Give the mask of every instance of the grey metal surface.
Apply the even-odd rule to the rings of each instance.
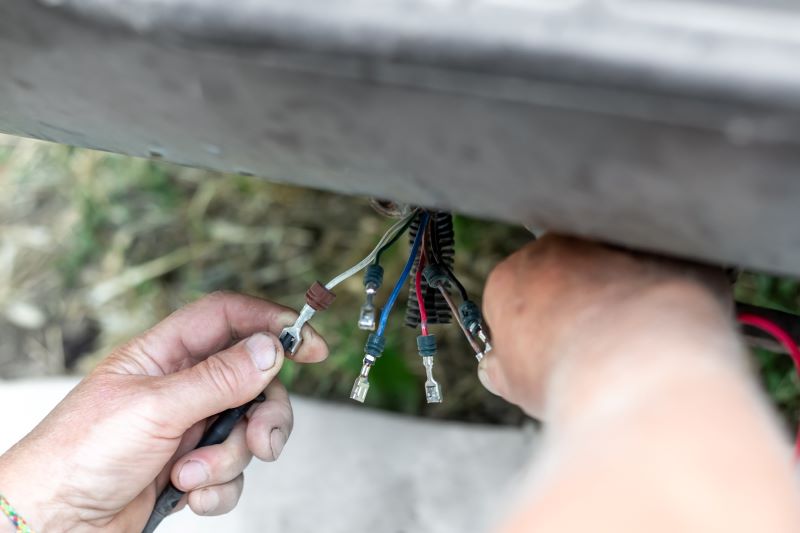
[[[775,272],[800,274],[800,241],[794,212],[800,197],[800,61],[800,6],[790,1],[542,0],[227,0],[3,0],[0,4],[0,131],[234,172],[353,194],[375,195],[487,217],[596,236],[622,244]]]

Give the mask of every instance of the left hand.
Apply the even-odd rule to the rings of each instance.
[[[118,348],[84,380],[29,434],[0,458],[0,491],[36,531],[112,531],[141,532],[157,496],[170,480],[187,494],[183,499],[197,514],[215,515],[230,511],[237,503],[243,484],[242,472],[253,455],[270,462],[278,457],[292,428],[292,413],[286,389],[275,379],[283,362],[283,351],[276,335],[298,315],[289,308],[248,296],[216,292],[180,310],[137,338]],[[211,416],[251,400],[266,388],[267,401],[254,407],[222,444],[194,450]],[[294,360],[314,363],[327,357],[327,344],[309,327],[304,328],[304,341]],[[0,515],[0,532],[7,526]]]

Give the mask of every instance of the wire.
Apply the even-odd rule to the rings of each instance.
[[[799,376],[800,376],[800,349],[790,335],[783,329],[774,322],[766,318],[756,315],[744,313],[738,316],[738,320],[741,324],[754,327],[763,331],[774,337],[785,348],[792,359]]]
[[[425,239],[423,234],[423,242],[420,254],[420,259],[417,268],[415,279],[415,289],[420,315],[420,324],[421,334],[424,336],[428,336],[428,319],[422,289],[422,271],[425,265],[425,260],[426,260],[424,243]]]
[[[380,259],[383,253],[395,244],[397,241],[405,232],[411,225],[415,219],[415,216],[410,216],[405,223],[389,242],[385,243],[378,251],[375,256],[374,261],[376,265],[380,263]],[[417,213],[416,209],[412,215]]]
[[[465,288],[455,275],[448,265],[443,261],[438,237],[433,229],[432,225],[428,225],[428,241],[430,245],[430,249],[434,262],[442,267],[448,278],[457,288],[463,301],[469,300],[468,294]]]
[[[414,240],[408,260],[382,311],[376,333],[378,337],[383,336],[391,310],[395,303],[403,286],[407,280],[419,251],[423,234],[427,226],[429,218],[429,214],[425,211],[421,217],[420,228]]]
[[[757,315],[742,313],[737,318],[741,324],[757,328],[769,334],[777,340],[788,352],[794,363],[797,374],[800,378],[800,349],[795,341],[785,330],[769,319]],[[800,428],[798,428],[795,444],[795,458],[800,460]]]
[[[477,343],[471,333],[467,329],[460,316],[450,295],[442,285],[439,285],[439,291],[449,307],[459,326],[473,350],[478,358],[482,357],[483,351]]]
[[[393,225],[383,236],[373,250],[362,260],[354,266],[338,275],[329,281],[325,286],[326,289],[331,290],[339,284],[359,272],[373,261],[383,247],[392,239],[396,240],[406,229],[417,213],[413,212]]]

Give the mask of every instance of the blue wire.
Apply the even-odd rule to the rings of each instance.
[[[389,315],[397,299],[402,288],[406,282],[419,251],[423,234],[427,226],[429,218],[429,214],[425,211],[422,215],[420,225],[414,240],[408,260],[381,313],[380,319],[376,333],[376,336],[381,337],[383,336],[388,320]]]

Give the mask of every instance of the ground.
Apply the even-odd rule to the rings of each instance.
[[[0,141],[0,378],[85,372],[116,345],[137,334],[174,309],[213,290],[224,289],[246,292],[299,307],[308,284],[318,279],[325,280],[359,260],[370,250],[390,222],[373,212],[367,200],[268,183],[258,178],[224,174],[7,136]],[[475,361],[455,326],[436,329],[441,344],[436,373],[444,383],[445,403],[431,406],[424,403],[423,370],[416,352],[415,333],[402,325],[402,309],[397,310],[389,330],[387,352],[371,375],[372,386],[367,404],[380,408],[430,417],[515,425],[525,419],[520,411],[484,391],[475,378]],[[286,365],[281,377],[294,392],[345,402],[360,365],[365,335],[355,325],[363,296],[360,276],[340,287],[334,311],[315,317],[314,324],[327,338],[332,349],[328,362],[314,366]],[[470,293],[479,300],[483,282],[494,264],[531,238],[524,228],[456,217],[456,269]],[[760,352],[755,360],[762,369],[766,387],[789,421],[795,421],[799,405],[798,384],[787,357]],[[798,310],[798,282],[744,273],[736,287],[739,299],[794,311]],[[399,274],[407,247],[404,243],[386,255],[386,280]]]

